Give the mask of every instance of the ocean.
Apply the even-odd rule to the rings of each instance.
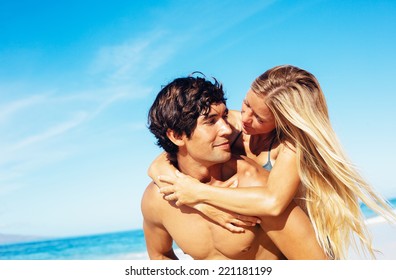
[[[0,245],[0,260],[104,260],[108,259],[115,260],[120,259],[137,260],[148,259],[145,244],[143,230],[138,229],[128,231],[75,237],[36,241],[32,242],[25,242],[13,244],[8,244]],[[366,218],[372,218],[377,215],[366,206],[362,204],[361,208]],[[395,209],[396,207],[396,198],[388,200]],[[180,252],[179,248],[176,252]]]
[[[102,260],[111,259],[115,260],[120,259],[148,259],[145,244],[143,229],[102,234],[74,237],[20,243],[0,245],[0,260]]]

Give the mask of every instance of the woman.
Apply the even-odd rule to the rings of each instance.
[[[161,176],[160,180],[172,185],[160,189],[167,200],[176,200],[178,205],[183,204],[192,205],[200,202],[214,205],[238,213],[255,216],[278,215],[294,200],[308,215],[314,227],[319,243],[329,258],[342,259],[347,256],[349,246],[355,235],[360,241],[360,246],[374,257],[374,250],[359,205],[359,199],[376,212],[391,221],[396,221],[396,216],[388,205],[362,178],[347,158],[341,148],[330,122],[325,98],[318,82],[314,76],[308,72],[293,66],[278,66],[267,71],[254,81],[244,100],[240,119],[230,119],[236,129],[241,128],[242,132],[235,144],[234,151],[245,154],[259,163],[270,172],[266,188],[217,188],[209,187],[179,173],[175,177]],[[150,170],[152,176],[159,175],[155,170]]]

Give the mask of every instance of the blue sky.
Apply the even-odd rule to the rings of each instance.
[[[396,197],[396,180],[394,175],[396,100],[394,87],[396,55],[396,3],[392,1],[255,1],[220,0],[215,1],[2,1],[0,8],[0,233],[48,236],[79,235],[141,228],[140,198],[149,180],[146,173],[149,163],[160,151],[146,127],[147,112],[161,86],[176,78],[198,70],[224,83],[230,109],[239,109],[244,96],[254,78],[275,65],[292,64],[312,72],[319,80],[327,98],[332,122],[347,153],[368,181],[384,196]]]

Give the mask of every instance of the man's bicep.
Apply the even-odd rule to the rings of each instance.
[[[143,228],[145,236],[147,249],[150,259],[177,259],[173,251],[172,246],[173,240],[171,236],[163,225],[162,216],[166,214],[165,205],[168,204],[159,193],[157,188],[152,181],[144,192],[141,203],[141,209],[143,216]]]
[[[170,235],[164,227],[154,223],[144,220],[143,227],[145,237],[146,241],[146,245],[147,249],[150,259],[177,259],[176,255],[174,254],[172,246],[173,240]]]

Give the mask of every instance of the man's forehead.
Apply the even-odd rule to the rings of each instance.
[[[227,108],[225,104],[223,103],[214,103],[216,104],[211,104],[210,109],[208,113],[208,115],[217,114],[222,114],[225,110],[226,112]]]

